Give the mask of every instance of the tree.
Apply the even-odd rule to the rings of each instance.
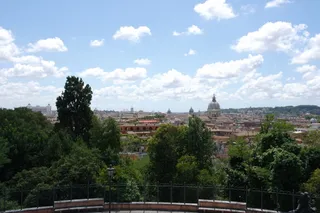
[[[205,124],[200,118],[196,116],[193,116],[189,118],[189,125],[187,130],[187,134],[188,140],[186,146],[186,154],[194,156],[196,158],[199,165],[199,169],[209,168],[212,164],[212,158],[216,147],[214,142],[212,138],[212,135],[208,128],[207,128]]]
[[[9,151],[9,148],[7,140],[1,137],[0,138],[0,168],[5,164],[10,162],[10,160],[7,155]]]
[[[176,172],[175,182],[180,183],[193,184],[197,182],[197,176],[199,173],[197,162],[195,157],[194,156],[190,156],[186,155],[178,159],[176,166],[177,174]]]
[[[40,113],[33,112],[29,109],[25,108],[17,108],[13,110],[0,109],[0,141],[1,155],[4,161],[8,162],[9,159],[11,163],[5,163],[0,170],[0,181],[10,180],[17,172],[34,167],[39,167],[46,164],[46,156],[43,150],[47,147],[49,136],[53,127],[47,119]]]
[[[247,142],[242,138],[238,138],[237,140],[230,145],[229,145],[228,149],[229,163],[231,167],[231,168],[235,169],[244,170],[245,166],[244,164],[249,162],[247,162],[251,156],[250,150]]]
[[[56,105],[58,113],[58,118],[59,122],[56,128],[62,128],[67,130],[74,138],[81,137],[84,141],[89,142],[89,131],[92,125],[92,119],[93,113],[90,107],[91,102],[92,98],[92,91],[89,85],[85,85],[82,79],[74,76],[68,76],[64,88],[64,92],[62,92],[61,96],[57,97]]]
[[[313,193],[319,195],[320,195],[320,169],[316,169],[312,174],[310,178],[303,186],[304,189],[311,193]]]
[[[316,131],[309,131],[306,136],[303,140],[304,143],[312,147],[319,147],[320,149],[320,131],[318,130],[314,130]]]
[[[52,166],[53,173],[54,175],[54,179],[58,185],[68,185],[72,183],[77,184],[85,184],[94,182],[95,177],[103,166],[104,165],[101,159],[100,151],[96,149],[88,149],[84,143],[79,141],[75,144],[74,144],[70,153],[70,154],[63,157]]]
[[[165,124],[160,126],[157,130],[154,136],[151,138],[148,149],[150,158],[150,165],[149,170],[152,181],[163,183],[168,183],[172,181],[175,175],[176,171],[176,165],[179,157],[177,153],[177,148],[180,140],[182,140],[184,136],[180,128],[169,124]]]
[[[302,163],[300,159],[295,155],[294,154],[279,148],[275,150],[274,155],[274,160],[271,164],[270,166],[271,172],[271,180],[273,187],[278,188],[276,189],[287,191],[291,191],[293,190],[298,191],[300,186],[303,168],[302,167]]]
[[[93,119],[93,126],[91,130],[90,131],[91,136],[90,141],[90,146],[98,148],[101,152],[105,152],[108,148],[112,149],[115,153],[119,153],[120,149],[120,128],[116,121],[113,118],[109,117],[105,120],[101,121],[94,116]]]
[[[142,184],[142,179],[141,175],[138,170],[133,167],[133,163],[131,159],[125,158],[126,159],[121,159],[119,165],[115,166],[115,170],[114,175],[112,182],[113,187],[110,189],[115,191],[121,196],[118,196],[118,202],[124,202],[141,201],[141,195],[139,190],[138,185]],[[108,167],[104,166],[99,172],[99,174],[96,178],[96,182],[105,186],[108,188],[109,186],[109,182]]]
[[[300,158],[303,163],[303,181],[307,181],[310,177],[313,171],[317,170],[315,169],[320,169],[320,148],[307,147],[303,149],[300,154]]]

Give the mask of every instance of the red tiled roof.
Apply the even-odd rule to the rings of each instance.
[[[160,121],[156,120],[141,120],[138,122],[143,123],[157,123]]]

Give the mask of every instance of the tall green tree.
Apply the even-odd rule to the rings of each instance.
[[[189,118],[189,123],[187,133],[188,140],[186,146],[186,154],[194,156],[197,160],[200,169],[211,167],[212,165],[213,156],[216,148],[215,144],[212,138],[212,135],[208,128],[207,128],[205,124],[200,118],[196,116],[193,116]]]
[[[150,167],[149,169],[152,183],[153,182],[168,183],[172,181],[176,173],[176,165],[179,157],[177,153],[177,148],[180,140],[182,140],[184,136],[180,128],[169,124],[160,126],[157,130],[155,134],[151,139],[149,143],[149,148],[148,148],[150,159]]]
[[[62,96],[57,97],[56,104],[57,109],[58,113],[58,118],[59,122],[57,125],[58,128],[62,128],[67,130],[74,138],[81,137],[84,141],[88,142],[90,137],[89,136],[89,131],[92,126],[92,119],[93,113],[90,107],[91,102],[92,98],[92,92],[91,87],[87,84],[85,85],[82,79],[74,76],[68,76],[65,83],[64,90],[61,95]]]

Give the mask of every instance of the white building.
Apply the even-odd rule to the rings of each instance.
[[[30,109],[35,112],[41,112],[43,115],[47,116],[51,116],[52,114],[52,112],[50,104],[49,104],[46,106],[32,106],[29,104],[28,103],[27,108]]]

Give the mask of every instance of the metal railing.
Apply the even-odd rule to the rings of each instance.
[[[295,192],[273,191],[268,191],[260,189],[238,188],[225,187],[178,184],[163,184],[137,185],[133,183],[121,184],[113,183],[109,185],[88,184],[86,185],[70,185],[51,187],[47,185],[38,185],[35,189],[29,190],[22,189],[4,188],[0,193],[0,211],[15,209],[20,209],[34,207],[53,206],[54,201],[80,199],[103,198],[105,202],[157,202],[180,203],[198,203],[199,199],[221,200],[243,202],[247,203],[247,208],[252,208],[288,211],[296,208],[300,194]],[[320,210],[320,197],[313,196],[316,208]]]

